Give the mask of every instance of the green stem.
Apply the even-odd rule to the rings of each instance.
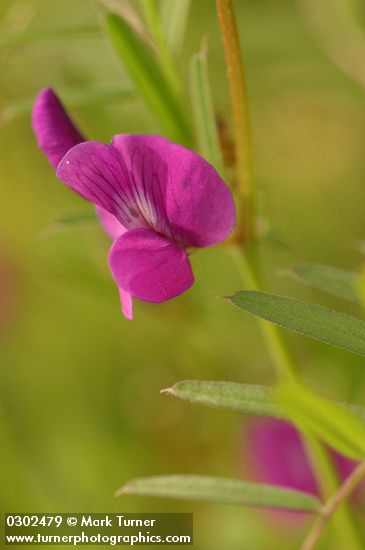
[[[361,462],[345,480],[338,490],[334,492],[333,496],[325,503],[320,513],[320,516],[314,524],[312,528],[309,532],[300,550],[313,550],[326,527],[329,521],[335,513],[339,516],[343,511],[343,504],[363,478],[365,477],[365,462]],[[362,546],[359,547],[357,543],[357,539],[346,539],[346,548],[362,548]]]
[[[278,378],[299,383],[296,378],[294,364],[281,333],[281,329],[275,325],[259,318],[259,326]],[[322,497],[326,500],[338,489],[338,479],[332,464],[324,447],[307,433],[303,439],[307,454],[319,485]],[[344,548],[350,548],[354,550],[362,550],[363,546],[348,506],[343,504],[336,515],[333,522],[336,533]],[[253,290],[261,292],[261,285],[252,258],[243,252],[240,247],[236,246],[231,249],[237,265],[246,285]]]
[[[233,249],[235,260],[246,284],[253,290],[260,291],[261,287],[260,281],[252,255],[255,250],[254,236],[254,188],[252,164],[252,150],[247,97],[240,44],[232,0],[216,0],[225,52],[228,76],[230,85],[236,151],[237,173],[241,195],[241,208],[245,218],[239,218],[238,226],[239,232],[239,241],[235,244],[241,244],[243,233],[245,248],[244,252],[241,247],[237,246]],[[281,330],[275,325],[260,319],[259,323],[264,340],[279,378],[299,383],[296,378],[293,361],[282,337]],[[328,498],[337,490],[338,482],[332,465],[323,446],[307,434],[305,438],[305,443],[309,457],[324,499]],[[344,504],[336,515],[334,526],[337,530],[337,536],[342,543],[342,547],[360,550],[362,546],[359,535],[348,508]]]
[[[275,325],[259,318],[258,321],[259,325],[269,353],[279,378],[294,380],[294,366],[280,331]],[[261,290],[261,287],[257,273],[253,263],[247,254],[243,253],[239,247],[233,247],[232,251],[234,258],[246,284],[250,289],[258,291]]]
[[[238,183],[238,187],[240,194],[240,207],[241,211],[238,226],[242,233],[246,244],[255,237],[254,212],[254,184],[252,160],[252,145],[250,123],[244,69],[238,31],[233,7],[232,0],[216,0],[224,47],[231,99],[235,142],[236,164]]]
[[[305,432],[305,437],[303,437],[303,442],[307,452],[307,455],[316,473],[316,478],[320,487],[321,493],[324,499],[328,499],[332,495],[338,491],[339,483],[338,475],[328,454],[324,447],[309,434]],[[344,504],[338,509],[333,525],[338,539],[341,540],[343,548],[350,548],[354,550],[362,550],[364,547],[359,532],[355,523],[348,505]]]

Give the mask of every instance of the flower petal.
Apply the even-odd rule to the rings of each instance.
[[[128,230],[117,220],[117,218],[104,209],[97,206],[96,208],[96,212],[100,222],[103,228],[110,238],[114,240]]]
[[[299,432],[294,426],[283,420],[263,418],[259,418],[251,421],[245,434],[245,454],[248,458],[253,471],[261,482],[283,486],[319,495],[319,491],[311,465],[309,461]],[[358,463],[330,449],[329,456],[332,460],[341,480],[346,479],[351,473]]]
[[[119,286],[119,291],[121,303],[122,311],[125,317],[129,320],[133,320],[133,308],[132,297],[130,293],[125,291],[121,288]]]
[[[211,165],[197,154],[183,147],[170,142],[162,137],[150,135],[116,135],[113,140],[113,144],[120,152],[127,169],[133,176],[133,182],[142,203],[142,209],[151,226],[164,235],[170,236],[188,246],[200,247],[207,246],[223,241],[230,234],[235,222],[235,209],[232,195],[229,189]],[[152,221],[148,213],[152,213]]]
[[[163,237],[151,230],[141,229],[135,229],[129,231],[117,239],[111,248],[109,262],[113,276],[119,287],[133,296],[142,300],[152,302],[162,302],[178,296],[192,286],[194,279],[190,263],[184,250],[178,246],[175,242]]]
[[[277,485],[311,493],[319,496],[318,486],[299,433],[292,425],[285,421],[274,419],[258,418],[250,422],[248,431],[245,440],[249,447],[245,451],[255,477],[261,482]]]
[[[44,88],[38,95],[35,101],[32,114],[32,124],[37,140],[39,148],[43,151],[51,165],[56,168],[60,161],[70,148],[85,140],[67,114],[62,104],[51,88]]]
[[[87,141],[77,145],[68,151],[57,167],[57,177],[82,196],[96,205],[106,210],[115,217],[126,228],[149,227],[136,202],[130,182],[131,175],[127,171],[123,160],[118,150],[111,145],[107,145],[96,141]]]
[[[128,229],[139,228],[150,228],[165,236],[185,245],[199,247],[212,245],[225,239],[232,229],[235,221],[235,210],[231,192],[217,173],[206,161],[191,151],[157,136],[129,135],[117,135],[110,146],[95,142],[81,143],[70,150],[61,161],[57,170],[57,176],[85,198],[102,207],[112,214]]]

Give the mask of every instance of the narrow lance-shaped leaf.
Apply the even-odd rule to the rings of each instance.
[[[87,26],[61,27],[57,28],[37,29],[32,28],[18,32],[4,32],[0,34],[0,47],[6,47],[35,42],[43,41],[87,38],[101,36],[100,27],[89,25]]]
[[[309,263],[301,263],[286,271],[284,273],[303,283],[315,288],[356,303],[361,303],[361,299],[356,291],[356,274],[352,272],[328,266]]]
[[[365,308],[365,271],[364,267],[362,267],[357,274],[355,280],[355,287],[361,303]]]
[[[170,50],[167,43],[165,34],[162,25],[161,16],[157,0],[142,0],[142,5],[145,17],[154,41],[159,52],[161,60],[161,64],[166,76],[169,81],[171,86],[175,93],[181,96],[183,93],[182,84],[176,69],[176,65],[173,61]]]
[[[190,87],[195,125],[195,129],[201,154],[221,173],[223,164],[216,124],[215,115],[208,77],[207,64],[207,51],[204,45],[200,52],[194,55],[191,60],[190,69]]]
[[[54,221],[50,226],[46,228],[41,232],[41,237],[46,238],[52,236],[59,233],[64,232],[68,230],[75,229],[75,227],[83,227],[92,224],[96,224],[98,221],[95,212],[91,211],[92,212],[84,212],[64,217]]]
[[[299,428],[304,428],[321,440],[344,455],[357,460],[365,460],[365,424],[349,408],[320,396],[303,386],[294,383],[280,386],[276,391],[277,404],[287,417],[291,421],[297,424]]]
[[[167,44],[169,48],[175,55],[179,54],[183,44],[189,12],[191,0],[163,0],[162,5],[162,18]]]
[[[232,410],[244,413],[251,413],[259,415],[278,417],[282,416],[273,401],[270,388],[256,385],[246,385],[232,382],[214,381],[203,381],[186,380],[177,383],[170,388],[161,391],[164,393],[168,393],[181,399],[196,403],[204,404],[212,407]]]
[[[111,13],[107,17],[107,29],[112,42],[130,74],[141,96],[156,118],[171,139],[183,145],[191,145],[191,137],[189,125],[182,105],[171,88],[170,84],[154,55],[126,22],[116,14]]]
[[[276,246],[291,252],[297,252],[296,247],[291,243],[289,239],[280,232],[277,228],[273,226],[266,220],[262,219],[257,229],[259,238],[265,240],[268,244],[272,244]],[[286,272],[283,273],[286,274]]]
[[[219,503],[245,506],[278,508],[311,512],[318,512],[321,504],[317,498],[307,493],[265,484],[255,483],[232,479],[193,475],[174,475],[170,476],[159,476],[135,479],[128,482],[115,494],[119,495],[124,494],[129,494],[192,500],[209,501]]]
[[[171,387],[160,391],[183,400],[216,408],[231,410],[238,412],[280,418],[285,418],[290,421],[290,417],[288,417],[284,410],[281,410],[273,395],[273,389],[267,386],[235,383],[236,382],[216,381],[187,380],[178,382]],[[340,406],[347,409],[361,420],[365,428],[365,408],[353,404],[342,402],[338,402]]]
[[[254,291],[240,291],[227,299],[239,308],[258,317],[274,323],[293,331],[360,355],[365,356],[365,322],[351,316],[317,305],[290,298]]]

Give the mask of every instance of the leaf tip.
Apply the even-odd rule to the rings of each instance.
[[[173,387],[164,388],[160,390],[160,394],[165,394],[174,395],[175,391],[174,393],[174,387],[172,386]]]
[[[121,22],[121,17],[117,14],[113,12],[109,12],[106,16],[106,24],[109,31],[115,31],[118,26]]]
[[[114,493],[114,497],[118,497],[122,495],[126,492],[126,488],[127,484],[124,485],[117,489]]]
[[[115,12],[108,12],[106,18],[109,21],[114,21],[120,18],[119,17]]]
[[[138,484],[141,480],[146,479],[148,478],[134,478],[130,480],[129,480],[123,484],[120,488],[115,491],[114,496],[117,497],[121,496],[125,494],[129,494],[133,495],[135,494],[139,494],[138,488]]]

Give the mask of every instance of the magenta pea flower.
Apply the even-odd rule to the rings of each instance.
[[[318,485],[299,432],[294,426],[285,421],[277,419],[260,418],[250,421],[245,437],[245,455],[248,459],[250,469],[255,479],[262,482],[281,486],[306,492],[319,496],[320,492]],[[330,449],[330,457],[341,481],[349,475],[358,463]],[[357,494],[364,492],[364,483],[358,489]]]
[[[36,100],[33,111],[33,126],[39,146],[56,169],[57,177],[84,198],[94,203],[103,227],[114,240],[109,256],[109,264],[113,277],[119,288],[123,313],[128,318],[133,319],[132,298],[151,302],[163,302],[182,294],[194,284],[194,278],[188,255],[190,249],[210,246],[221,242],[227,238],[235,224],[235,210],[232,193],[211,165],[197,154],[160,136],[123,134],[114,136],[110,145],[94,141],[86,141],[71,121],[54,92],[49,88],[41,91]]]

